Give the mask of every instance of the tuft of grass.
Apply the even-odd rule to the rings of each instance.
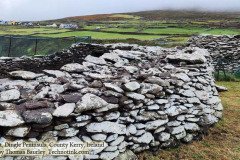
[[[202,141],[196,141],[191,144],[187,145],[181,145],[179,148],[175,149],[162,150],[156,153],[156,156],[149,152],[142,153],[138,156],[140,160],[196,160],[240,160],[240,119],[239,121],[240,113],[240,82],[217,82],[217,84],[223,86],[227,87],[230,91],[220,93],[221,100],[224,107],[224,115],[223,119],[212,128],[210,130],[208,136],[204,136]]]

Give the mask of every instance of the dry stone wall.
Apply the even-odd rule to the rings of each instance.
[[[15,141],[47,141],[54,140],[58,143],[69,142],[102,142],[104,147],[92,150],[91,155],[79,157],[79,159],[113,159],[128,149],[136,153],[146,150],[153,150],[171,147],[198,139],[213,125],[218,122],[222,115],[223,108],[217,92],[212,74],[213,70],[212,60],[207,50],[196,48],[186,48],[181,50],[173,49],[163,49],[159,47],[147,47],[123,44],[107,45],[91,45],[95,48],[104,48],[108,51],[97,56],[88,55],[79,63],[70,63],[63,66],[58,70],[45,69],[37,73],[20,70],[9,72],[10,78],[0,79],[0,124],[1,144],[8,140]],[[68,52],[79,49],[83,44],[73,46]],[[77,159],[72,156],[62,156],[58,159]],[[53,159],[54,157],[49,156],[45,159]]]
[[[100,55],[109,51],[109,48],[98,46],[97,47],[93,45],[86,44],[82,44],[76,47],[72,47],[67,50],[63,50],[62,52],[57,52],[53,54],[45,56],[41,56],[27,57],[25,56],[17,58],[13,57],[0,57],[0,77],[8,77],[8,72],[18,70],[25,70],[30,71],[37,72],[41,71],[45,69],[59,69],[64,65],[68,63],[72,63],[76,62],[78,63],[82,63],[85,57],[88,55],[100,56]]]
[[[219,60],[224,58],[223,63],[219,63],[221,64],[230,72],[234,72],[239,71],[240,73],[240,35],[234,36],[214,36],[208,35],[210,36],[202,36],[192,37],[189,42],[191,47],[198,47],[207,49],[210,53],[213,59],[213,64],[219,68],[219,66],[220,66],[221,69],[221,65],[216,65]]]

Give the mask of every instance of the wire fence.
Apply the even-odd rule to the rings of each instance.
[[[82,37],[71,37],[51,38],[35,37],[15,36],[0,36],[0,56],[7,57],[18,57],[26,55],[28,56],[41,55],[47,55],[61,50],[65,48],[68,48],[71,44],[80,42],[91,43],[91,38],[90,36]]]

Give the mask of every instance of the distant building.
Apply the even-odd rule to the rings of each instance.
[[[17,22],[15,21],[8,21],[8,25],[17,25]]]
[[[100,31],[101,29],[101,27],[96,27],[95,29],[96,31]]]
[[[0,25],[7,25],[7,21],[0,20]]]
[[[33,26],[33,23],[31,22],[22,22],[21,25],[24,26]]]
[[[74,24],[60,24],[59,28],[64,29],[78,29],[78,25]]]
[[[46,25],[46,27],[48,27],[57,28],[58,27],[56,23],[51,24],[53,25]]]

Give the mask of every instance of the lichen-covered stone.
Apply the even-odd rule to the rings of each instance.
[[[0,111],[0,126],[5,127],[13,127],[18,126],[22,124],[24,124],[24,120],[23,119],[16,111],[11,110],[8,110],[4,111]]]
[[[68,117],[74,110],[76,105],[74,104],[76,103],[67,103],[61,106],[57,107],[53,113],[53,116],[60,117]]]
[[[99,97],[93,94],[88,93],[86,94],[82,97],[82,100],[77,103],[77,111],[80,112],[86,111],[89,110],[97,109],[102,108],[107,106],[109,104],[106,101]]]
[[[92,132],[95,133],[97,132],[110,133],[125,134],[126,132],[126,126],[124,125],[113,122],[105,121],[106,122],[96,123],[92,123],[86,126],[88,132]]]
[[[20,94],[19,90],[13,89],[11,90],[9,90],[0,92],[0,102],[5,102],[14,100],[18,100],[20,98]]]

